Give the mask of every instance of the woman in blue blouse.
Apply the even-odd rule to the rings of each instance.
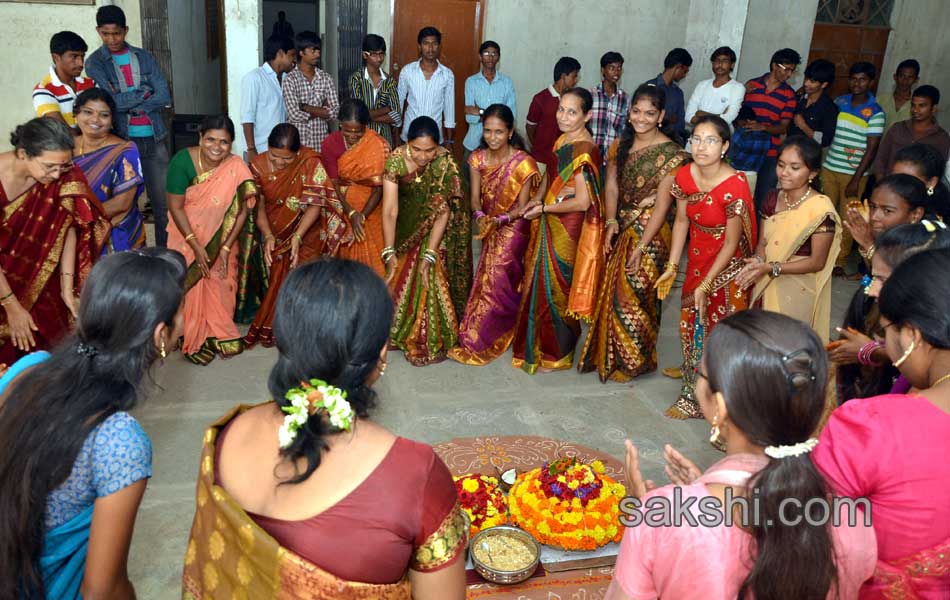
[[[52,353],[34,353],[11,365],[0,381],[0,482],[0,560],[0,597],[76,599],[81,597],[135,598],[126,567],[135,516],[151,473],[151,441],[128,411],[137,404],[143,379],[153,364],[173,350],[182,330],[181,310],[185,265],[182,255],[165,249],[153,248],[109,255],[95,265],[81,295],[76,332]]]

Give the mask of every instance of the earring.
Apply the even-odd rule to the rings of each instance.
[[[928,187],[926,191],[927,195],[929,196],[933,196],[935,191],[934,187]]]
[[[916,344],[915,340],[912,340],[911,344],[899,359],[893,363],[893,366],[898,368],[908,359],[911,354],[916,348]]]
[[[721,156],[721,159],[724,158],[726,153],[723,151],[720,156]]]
[[[714,417],[709,439],[709,442],[714,445],[719,441],[720,433],[720,428],[718,424],[718,417]]]
[[[164,337],[161,341],[160,346],[160,357],[164,360],[167,356],[165,344],[165,340]]]
[[[811,177],[808,180],[808,184],[811,185],[814,179],[815,178]]]

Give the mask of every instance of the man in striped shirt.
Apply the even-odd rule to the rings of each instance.
[[[455,124],[455,104],[454,74],[450,69],[439,62],[442,36],[437,28],[429,26],[421,29],[417,37],[421,59],[404,66],[399,76],[398,86],[399,106],[405,108],[403,121],[404,125],[401,137],[403,141],[407,140],[408,127],[414,119],[420,116],[429,116],[438,123],[443,122],[444,127],[441,144],[450,148],[454,142]]]
[[[776,187],[777,182],[776,167],[778,150],[781,140],[793,118],[797,103],[794,89],[786,83],[794,73],[801,61],[800,55],[794,49],[784,48],[774,53],[770,62],[770,72],[748,81],[746,85],[746,92],[743,103],[755,113],[757,119],[735,123],[747,131],[764,131],[771,135],[771,142],[757,173],[754,192],[756,208],[760,207],[768,191]]]
[[[390,147],[395,147],[393,129],[402,126],[402,119],[396,80],[384,72],[381,67],[386,57],[386,42],[381,36],[374,34],[367,34],[362,41],[362,56],[365,64],[363,68],[352,73],[348,81],[350,96],[364,102],[369,109],[371,121],[370,127],[388,141]]]
[[[50,48],[53,64],[48,73],[35,87],[32,94],[34,110],[39,117],[47,116],[61,120],[72,128],[76,123],[73,113],[73,102],[79,93],[95,86],[95,82],[90,78],[81,77],[84,65],[85,54],[88,48],[84,40],[76,33],[69,31],[62,31],[53,35],[50,41]]]
[[[867,182],[867,173],[874,160],[885,127],[886,115],[870,90],[876,75],[875,66],[867,62],[858,62],[851,66],[849,73],[849,88],[851,93],[840,96],[834,101],[839,110],[834,137],[822,167],[821,176],[823,190],[837,207],[839,214],[844,222],[849,200],[860,200]],[[853,248],[853,239],[848,229],[844,228],[835,271],[837,275],[844,275],[844,268]]]
[[[329,133],[329,121],[336,118],[339,107],[339,101],[336,84],[327,72],[319,68],[322,44],[319,35],[311,31],[304,31],[296,35],[297,66],[283,77],[281,87],[289,122],[298,129],[303,145],[320,153],[322,142]]]

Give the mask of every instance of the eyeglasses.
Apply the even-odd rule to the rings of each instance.
[[[796,66],[792,66],[779,64],[777,66],[783,70],[785,72],[790,75],[796,72],[797,68]]]
[[[382,57],[385,56],[386,52],[384,51],[372,51],[370,52],[366,52],[364,53],[368,56],[378,57]]]
[[[701,138],[697,136],[692,136],[688,139],[692,145],[697,147],[705,145],[708,146],[714,146],[722,143],[724,141],[720,138],[712,137]]]
[[[60,175],[69,171],[73,168],[74,164],[70,161],[64,163],[56,164],[45,163],[37,160],[37,162],[43,169],[47,175],[60,174]]]
[[[499,53],[492,51],[486,51],[481,53],[481,56],[487,58],[497,58],[501,55]]]

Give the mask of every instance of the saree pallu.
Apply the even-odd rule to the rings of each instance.
[[[332,255],[340,245],[345,229],[343,210],[318,154],[309,148],[302,147],[294,161],[282,170],[269,173],[269,159],[266,154],[258,155],[250,166],[261,195],[261,202],[257,203],[257,210],[265,210],[275,241],[275,248],[269,273],[269,286],[247,334],[244,338],[245,345],[249,347],[259,342],[265,347],[272,347],[274,342],[272,327],[280,287],[291,270],[291,247],[294,234],[306,211],[313,206],[320,207],[321,216],[307,231],[299,248],[298,264],[303,264],[323,254]],[[245,236],[248,243],[253,243],[253,237]]]
[[[79,600],[81,584],[84,578],[89,537],[94,510],[94,503],[65,523],[46,533],[39,565],[42,574],[45,596],[59,600]]]
[[[507,350],[513,337],[521,294],[519,289],[524,275],[524,257],[530,237],[530,221],[519,219],[494,229],[484,237],[480,257],[468,303],[460,324],[458,347],[450,351],[449,357],[461,363],[480,366],[489,363]],[[486,165],[486,150],[476,150],[470,157],[470,165],[480,171],[482,209],[490,219],[504,214],[516,204],[524,187],[529,185],[530,195],[535,193],[541,178],[536,162],[525,152],[520,150],[514,153],[507,162],[491,167]]]
[[[372,194],[382,186],[382,176],[389,151],[389,145],[383,137],[371,129],[367,129],[363,137],[357,144],[343,153],[337,164],[338,173],[341,180],[340,189],[345,195],[346,202],[352,209],[363,211]],[[385,277],[385,268],[380,257],[384,244],[381,209],[378,205],[363,221],[365,239],[361,242],[354,239],[351,244],[340,246],[339,257],[358,261],[370,267],[381,277]],[[331,143],[329,137],[325,144]]]
[[[243,352],[243,343],[233,318],[235,312],[238,275],[238,251],[229,252],[226,277],[221,274],[220,248],[234,230],[243,205],[251,203],[257,192],[251,173],[244,162],[232,154],[217,167],[194,178],[185,193],[184,210],[198,242],[205,248],[211,265],[209,278],[203,277],[191,248],[173,221],[168,224],[168,247],[182,253],[189,265],[185,282],[183,354],[192,362],[203,365],[211,362],[218,353],[227,358]]]
[[[24,354],[53,347],[72,328],[72,318],[61,297],[60,276],[60,263],[68,229],[75,228],[77,238],[76,265],[66,265],[74,274],[75,293],[79,293],[87,276],[108,241],[111,227],[99,201],[90,190],[80,169],[75,166],[49,185],[35,184],[17,198],[8,198],[0,185],[0,265],[18,301],[31,316],[38,329],[33,334],[37,345],[26,353],[16,349],[10,341],[10,332],[5,311],[0,310],[0,363],[12,364]]]
[[[878,560],[873,577],[865,583],[861,589],[859,597],[863,600],[945,600],[950,589],[950,538],[936,547],[921,551],[911,556],[892,561]]]
[[[221,431],[235,416],[252,407],[241,404],[206,430],[196,493],[196,510],[185,556],[182,584],[182,599],[189,600],[240,598],[259,600],[295,599],[306,600],[411,600],[411,590],[407,577],[390,584],[375,584],[345,580],[321,568],[282,546],[252,519],[215,480],[215,445]],[[414,551],[410,567],[418,571],[431,570],[451,559],[464,547],[465,523],[457,504],[455,509],[445,521],[442,527]]]
[[[620,191],[617,214],[620,231],[607,263],[598,298],[597,309],[578,366],[580,372],[596,371],[602,383],[608,380],[623,382],[656,369],[657,363],[658,311],[659,305],[654,286],[669,257],[671,237],[669,217],[643,254],[639,270],[633,274],[626,273],[626,262],[640,242],[653,213],[653,207],[638,208],[639,203],[656,192],[659,183],[683,162],[687,156],[676,143],[665,142],[636,152],[628,157],[622,172],[618,174]],[[618,145],[615,141],[607,161],[614,160]]]
[[[761,234],[768,242],[765,247],[765,262],[784,262],[807,259],[795,253],[817,232],[821,231],[828,218],[834,221],[834,239],[824,266],[819,272],[803,274],[783,274],[776,278],[763,277],[755,285],[752,296],[753,302],[761,302],[762,308],[787,315],[809,324],[815,331],[824,344],[828,344],[830,329],[831,292],[831,274],[840,250],[842,226],[834,205],[827,196],[818,194],[810,197],[795,209],[778,212],[763,221]]]
[[[599,278],[604,261],[602,242],[603,233],[600,170],[601,158],[596,145],[586,141],[565,145],[563,135],[554,146],[559,168],[544,198],[544,205],[553,205],[573,194],[571,189],[575,175],[582,174],[591,202],[586,212],[545,213],[532,223],[517,323],[513,341],[513,366],[532,374],[539,368],[554,370],[571,368],[573,361],[573,354],[580,331],[579,319],[589,320],[594,312]]]
[[[135,189],[130,208],[119,223],[113,224],[109,245],[104,249],[104,253],[124,251],[143,247],[146,241],[144,219],[138,208],[138,201],[144,187],[140,158],[136,145],[131,141],[104,147],[75,157],[75,164],[83,171],[92,191],[104,206],[113,198],[131,189]]]
[[[416,182],[414,173],[409,175],[401,146],[388,159],[384,176],[399,183],[399,209],[396,227],[396,241],[397,265],[390,289],[395,305],[395,312],[390,339],[392,346],[403,351],[411,364],[420,366],[444,360],[447,351],[458,344],[458,316],[462,311],[471,286],[471,227],[469,213],[463,201],[457,165],[447,150],[441,149]],[[445,211],[449,212],[449,220],[439,248],[439,259],[428,271],[428,282],[422,280],[420,269],[434,221]]]
[[[704,336],[708,336],[716,324],[731,314],[750,307],[750,292],[736,285],[736,278],[744,265],[743,259],[752,256],[757,238],[755,209],[745,175],[741,172],[736,173],[708,192],[699,191],[687,166],[678,170],[673,187],[674,198],[687,200],[687,216],[690,224],[687,249],[688,259],[682,294],[680,333],[684,361],[682,369],[683,383],[679,399],[665,414],[674,418],[703,418],[694,396],[696,370],[702,355],[701,342],[695,335],[701,327]],[[725,241],[726,224],[729,218],[739,218],[741,222],[740,240],[734,257],[713,280],[712,292],[707,298],[704,322],[700,324],[693,294],[706,277]]]

